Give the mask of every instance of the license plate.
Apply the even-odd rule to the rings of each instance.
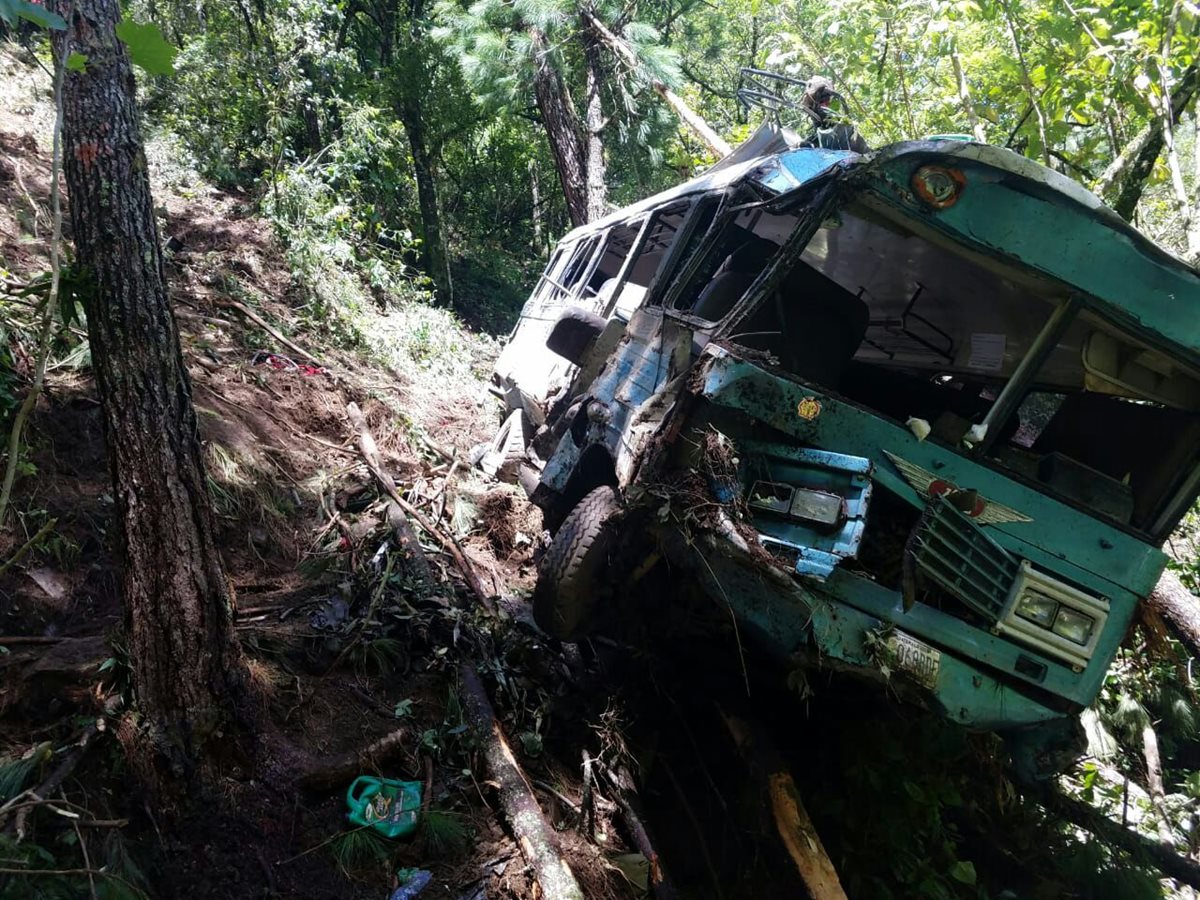
[[[903,671],[919,684],[931,690],[935,688],[940,667],[941,652],[917,639],[902,632],[894,631],[887,639],[887,645],[892,654],[895,666]]]

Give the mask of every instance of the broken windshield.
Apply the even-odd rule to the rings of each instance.
[[[790,375],[821,385],[960,452],[971,452],[1044,491],[1124,526],[1160,536],[1184,510],[1200,446],[1200,379],[1196,372],[1090,311],[1065,285],[973,251],[892,211],[859,200],[826,219],[780,284],[742,317],[730,339]],[[701,323],[716,323],[729,314],[796,227],[797,216],[752,208],[730,218],[685,287],[671,293],[671,307]]]

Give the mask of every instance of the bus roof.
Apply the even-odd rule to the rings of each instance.
[[[794,133],[765,124],[732,153],[698,177],[574,229],[562,239],[568,241],[600,231],[687,196],[718,190],[749,177],[784,196],[836,168],[855,171],[857,178],[932,225],[984,245],[997,256],[1017,260],[1083,291],[1099,310],[1160,342],[1175,346],[1200,362],[1200,273],[1132,227],[1090,191],[1064,175],[1007,149],[961,140],[902,141],[862,155],[842,150],[798,147],[799,139]],[[974,171],[978,177],[967,181],[973,202],[934,212],[913,202],[907,184],[910,168],[931,157],[940,163]]]

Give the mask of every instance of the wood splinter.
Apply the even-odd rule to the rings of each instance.
[[[554,832],[546,820],[527,780],[508,743],[477,673],[472,665],[464,664],[460,668],[466,717],[481,746],[491,779],[497,783],[502,808],[523,855],[545,900],[583,900],[584,895],[567,862],[562,858]]]

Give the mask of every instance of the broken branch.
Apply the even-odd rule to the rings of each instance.
[[[498,783],[501,803],[510,826],[543,896],[552,900],[583,900],[583,893],[570,868],[559,852],[556,840],[510,747],[474,666],[465,663],[460,669],[463,689],[464,709],[467,719],[480,743],[491,778]]]
[[[488,612],[495,612],[491,599],[484,589],[476,573],[454,537],[445,535],[438,529],[421,513],[401,496],[392,478],[384,469],[378,447],[362,413],[356,403],[352,402],[347,405],[347,414],[352,426],[358,432],[360,452],[369,470],[390,499],[425,531],[437,540],[454,559],[468,585]]]
[[[320,360],[284,336],[277,330],[245,305],[235,300],[220,297],[216,302],[221,306],[232,309],[240,313],[250,321],[259,327],[275,340],[296,354],[320,366]]]
[[[634,843],[638,850],[647,860],[649,867],[649,881],[652,895],[660,900],[670,900],[678,895],[664,868],[640,813],[636,787],[631,774],[626,767],[621,766],[615,771],[605,765],[604,772],[614,790],[616,802],[621,811]]]

